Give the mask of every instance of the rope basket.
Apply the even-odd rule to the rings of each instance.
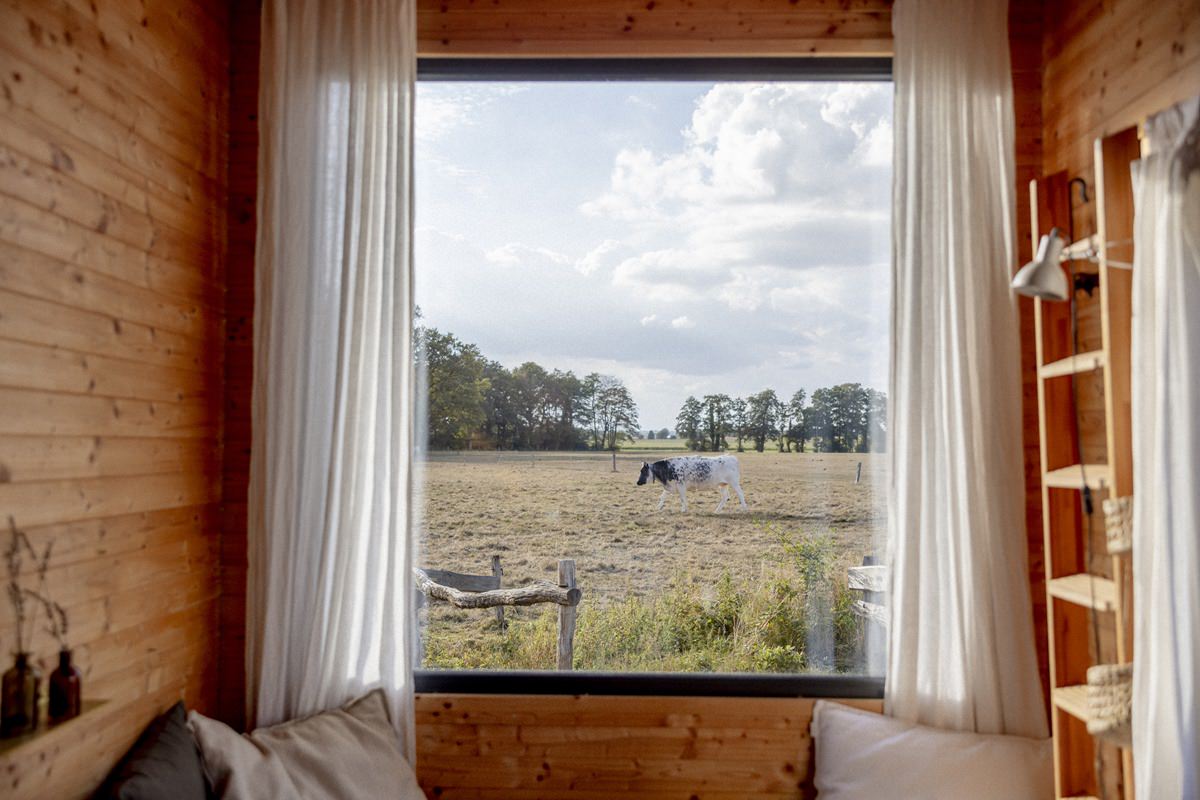
[[[1132,544],[1133,497],[1127,496],[1103,500],[1103,509],[1105,518],[1106,538],[1109,553],[1113,555],[1130,552]]]
[[[1087,731],[1092,735],[1118,745],[1128,747],[1131,743],[1131,709],[1133,664],[1091,666],[1088,670],[1086,690],[1088,711]]]

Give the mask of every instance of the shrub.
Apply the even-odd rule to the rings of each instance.
[[[627,597],[605,603],[585,600],[579,611],[574,645],[576,669],[625,671],[840,672],[858,670],[864,646],[864,623],[852,610],[855,594],[846,586],[846,564],[837,563],[835,545],[831,536],[802,537],[797,534],[779,533],[780,553],[773,569],[760,580],[737,578],[726,570],[706,598],[688,574],[677,575],[659,595]],[[511,612],[506,631],[483,619],[475,624],[453,621],[459,614],[441,615],[426,628],[426,666],[459,668],[550,669],[555,665],[557,648],[557,609],[550,606]]]

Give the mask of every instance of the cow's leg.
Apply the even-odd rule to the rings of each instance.
[[[729,486],[726,484],[720,484],[721,498],[716,508],[716,512],[722,511],[730,496],[729,491]]]
[[[657,508],[658,511],[662,511],[667,500],[669,495],[669,489],[664,488],[661,495]]]
[[[678,485],[678,490],[681,502],[681,508],[682,512],[687,512],[686,487],[684,483],[680,482]]]
[[[736,480],[732,485],[734,490],[739,498],[740,503],[742,508],[746,510],[747,505],[745,500],[743,491],[741,488],[739,483]]]

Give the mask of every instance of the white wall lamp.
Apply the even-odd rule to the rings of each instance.
[[[1011,286],[1014,291],[1021,295],[1052,301],[1066,301],[1070,298],[1068,281],[1064,270],[1061,265],[1065,243],[1060,234],[1058,228],[1053,228],[1048,235],[1044,235],[1041,239],[1034,259],[1021,268],[1012,279]]]

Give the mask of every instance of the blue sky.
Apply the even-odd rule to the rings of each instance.
[[[742,396],[769,387],[783,394],[851,380],[882,388],[886,385],[891,135],[891,84],[753,84],[585,83],[495,84],[423,83],[418,86],[416,118],[416,298],[428,323],[478,345],[486,356],[511,367],[531,359],[546,367],[613,374],[625,380],[640,408],[642,427],[670,427],[685,396],[720,392]]]

